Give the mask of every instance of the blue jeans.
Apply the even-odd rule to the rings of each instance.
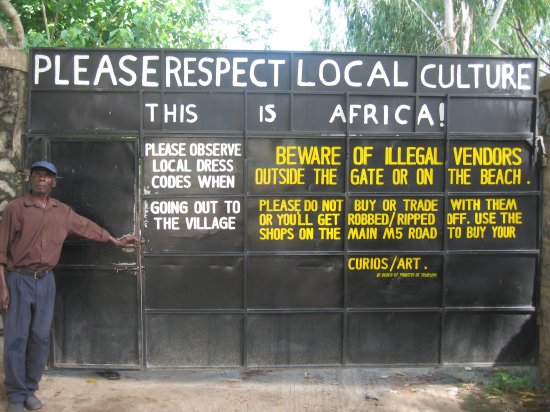
[[[7,312],[3,313],[4,331],[4,365],[5,379],[4,383],[9,403],[21,403],[38,388],[49,354],[50,330],[53,317],[55,298],[55,282],[53,272],[49,271],[43,279],[39,279],[16,272],[10,272],[6,274],[6,281],[10,296],[9,306]]]

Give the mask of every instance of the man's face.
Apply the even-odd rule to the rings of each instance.
[[[37,168],[32,170],[30,177],[30,182],[33,195],[34,194],[49,194],[52,188],[54,188],[56,184],[56,176],[47,170],[42,168]]]

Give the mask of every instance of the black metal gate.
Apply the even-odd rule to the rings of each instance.
[[[31,52],[32,65],[27,160],[46,156],[58,164],[62,178],[56,195],[118,236],[139,227],[144,245],[137,255],[75,240],[68,242],[57,274],[60,291],[55,322],[55,363],[59,366],[102,365],[160,368],[224,366],[266,367],[271,366],[330,365],[535,363],[537,355],[536,317],[540,247],[540,168],[535,131],[537,63],[534,59],[296,53],[128,50],[74,50],[37,49]]]

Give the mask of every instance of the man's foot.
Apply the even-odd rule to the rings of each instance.
[[[24,410],[23,403],[9,403],[7,410],[7,412],[24,412]]]
[[[98,375],[103,377],[109,380],[117,380],[121,379],[121,377],[120,373],[115,370],[103,370],[105,371],[100,371],[96,372]]]
[[[34,395],[29,395],[25,401],[24,402],[24,406],[29,410],[37,410],[42,408],[42,402]]]

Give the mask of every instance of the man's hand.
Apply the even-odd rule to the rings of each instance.
[[[112,238],[111,242],[116,246],[118,247],[125,248],[135,248],[139,246],[139,240],[135,235],[131,234],[123,236],[119,239]]]
[[[2,311],[6,312],[8,309],[9,302],[10,298],[8,288],[4,286],[5,287],[0,287],[0,307]]]
[[[0,309],[5,312],[8,310],[9,301],[10,299],[9,292],[5,279],[5,270],[4,265],[0,264]]]

